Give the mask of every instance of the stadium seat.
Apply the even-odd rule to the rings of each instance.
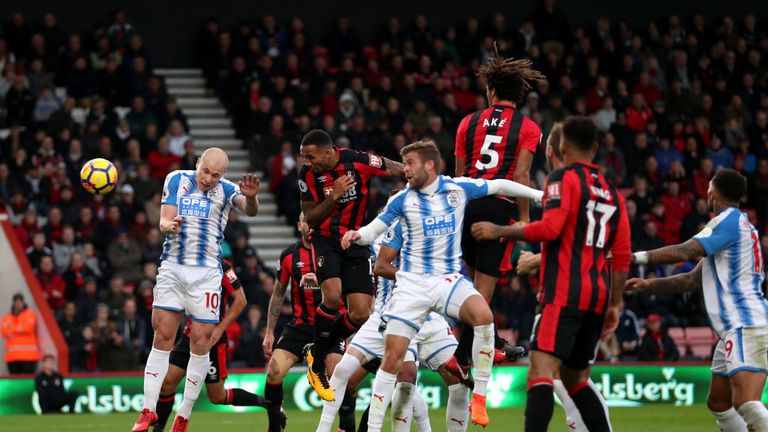
[[[675,343],[679,352],[681,356],[687,355],[688,351],[688,344],[686,340],[685,331],[682,327],[672,327],[668,329],[668,333]]]
[[[699,359],[710,359],[712,352],[712,345],[702,344],[699,344],[690,346],[691,354],[695,357]]]
[[[710,327],[688,327],[685,332],[687,342],[690,348],[691,354],[695,357],[703,359],[707,359],[711,356],[713,344],[717,339],[716,335]]]

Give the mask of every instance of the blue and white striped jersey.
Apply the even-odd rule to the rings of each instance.
[[[768,304],[761,291],[761,285],[764,279],[763,264],[759,236],[746,214],[733,207],[724,210],[709,222],[705,228],[693,238],[701,243],[707,253],[702,269],[702,283],[706,307],[714,329],[721,338],[729,331],[743,327],[768,325]]]
[[[395,221],[392,225],[371,244],[371,250],[374,257],[378,256],[381,246],[387,246],[395,250],[400,251],[403,244],[403,235],[402,228],[399,221]],[[374,307],[374,311],[382,314],[385,307],[392,295],[395,285],[395,281],[379,276],[377,279],[377,289]],[[400,261],[400,255],[398,254],[392,264],[399,269]]]
[[[183,218],[180,234],[166,234],[161,259],[185,265],[212,267],[220,267],[221,245],[230,209],[234,206],[234,198],[241,194],[237,185],[223,178],[215,187],[203,192],[197,186],[194,170],[178,170],[171,173],[166,177],[161,204],[177,206],[177,214]]]
[[[391,225],[394,221],[399,220],[403,230],[403,246],[401,252],[400,271],[430,275],[440,275],[461,272],[461,238],[465,208],[469,200],[489,195],[489,188],[486,180],[440,176],[434,184],[420,190],[415,190],[408,187],[391,198],[383,213],[376,218],[387,225]]]

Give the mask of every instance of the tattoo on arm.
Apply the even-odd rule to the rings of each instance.
[[[694,291],[702,288],[702,281],[701,277],[702,273],[702,260],[697,265],[695,269],[687,273],[677,275],[663,278],[654,279],[649,281],[648,291],[653,291],[669,293],[680,293]]]
[[[683,243],[669,246],[649,251],[648,254],[648,264],[665,264],[682,262],[704,256],[706,253],[702,245],[696,240],[690,239]]]
[[[304,212],[306,221],[311,228],[318,229],[324,220],[328,219],[336,206],[336,202],[330,194],[322,202],[318,203],[311,201],[302,201],[301,204],[302,211]]]
[[[273,293],[272,294],[268,308],[268,313],[267,330],[271,332],[274,331],[281,312],[281,309],[287,287],[287,284],[282,283],[276,279]]]
[[[386,158],[382,158],[384,161],[386,166],[386,170],[389,175],[397,177],[401,177],[404,176],[404,166],[402,163],[391,160]]]

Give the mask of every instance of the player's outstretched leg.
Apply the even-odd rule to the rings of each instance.
[[[197,321],[193,318],[190,328],[190,358],[187,367],[187,373],[184,392],[184,397],[171,429],[172,432],[185,432],[187,428],[193,407],[201,392],[207,374],[211,364],[209,354],[211,346],[210,342],[215,323],[201,322]]]
[[[413,421],[416,422],[419,432],[431,432],[431,427],[427,404],[420,391],[416,387],[413,397]],[[466,409],[467,405],[465,405],[465,411]]]
[[[331,429],[336,416],[343,402],[346,391],[347,384],[350,378],[358,369],[361,365],[360,360],[349,352],[346,352],[343,356],[340,362],[336,365],[329,384],[336,390],[335,399],[331,401],[325,401],[320,420],[317,428],[317,432],[329,432]]]

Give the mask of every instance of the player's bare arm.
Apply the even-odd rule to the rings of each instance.
[[[213,330],[211,343],[215,344],[233,321],[235,321],[247,304],[245,293],[243,288],[239,288],[231,294],[232,302],[224,317],[217,326]]]
[[[394,161],[387,158],[382,158],[386,167],[386,171],[390,176],[399,177],[404,177],[404,164],[399,162]]]
[[[464,157],[458,157],[457,155],[456,160],[455,173],[455,177],[461,177],[465,176],[465,170],[464,172],[466,162],[466,158]]]
[[[257,196],[260,189],[260,181],[254,174],[246,173],[238,185],[242,194],[242,196],[235,197],[235,204],[237,208],[244,212],[249,216],[255,216],[258,214],[259,204]]]
[[[525,239],[525,222],[518,222],[510,226],[502,226],[494,224],[490,222],[477,222],[472,225],[471,230],[473,236],[478,240],[495,240],[500,239],[523,240]]]
[[[163,204],[161,207],[161,212],[160,216],[159,229],[162,234],[177,234],[181,231],[181,227],[183,220],[177,213],[178,210],[176,206],[167,204]]]
[[[388,246],[382,245],[376,259],[374,270],[376,275],[391,280],[396,280],[395,276],[398,269],[392,263],[400,252]]]
[[[674,294],[695,291],[702,288],[702,269],[703,261],[702,259],[692,271],[685,273],[667,277],[648,280],[636,278],[629,279],[625,284],[627,292],[633,293],[637,293],[645,291],[661,292]]]
[[[269,302],[268,310],[267,325],[263,343],[263,346],[265,354],[271,354],[274,341],[274,333],[280,314],[288,284],[286,283],[282,283],[279,279],[275,279],[274,289]]]
[[[620,315],[620,310],[628,274],[628,272],[611,271],[611,288],[609,304],[608,308],[606,310],[605,319],[601,335],[601,339],[604,339],[608,337],[615,331],[618,326]]]
[[[372,222],[358,230],[350,230],[345,233],[341,241],[341,245],[343,249],[348,249],[352,244],[367,245],[388,229],[388,225],[376,217]]]
[[[304,212],[307,224],[312,228],[318,229],[324,221],[330,217],[340,198],[349,190],[357,186],[354,178],[347,176],[341,176],[334,181],[332,191],[324,200],[319,203],[312,201],[302,201],[301,204],[302,211]]]
[[[534,154],[528,150],[522,149],[519,153],[518,158],[513,176],[514,181],[524,185],[528,185],[530,181],[530,169],[533,159]],[[518,198],[519,214],[520,215],[519,220],[523,222],[530,222],[530,210],[529,212],[530,202],[528,198]]]
[[[632,255],[632,262],[635,264],[669,264],[687,261],[696,259],[706,255],[705,249],[701,243],[694,239],[690,239],[683,243],[668,246],[649,251],[637,252]]]
[[[517,274],[522,275],[533,273],[535,271],[540,268],[542,255],[533,253],[528,251],[522,251],[517,263],[516,268]]]

